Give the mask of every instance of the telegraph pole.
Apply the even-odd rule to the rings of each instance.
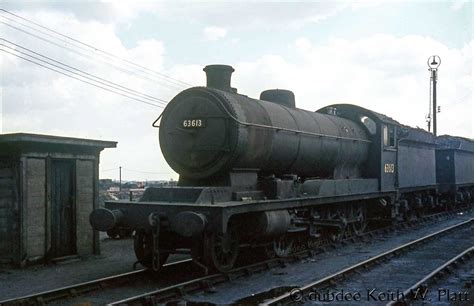
[[[432,125],[433,129],[433,134],[437,137],[437,115],[438,111],[437,102],[437,70],[441,63],[440,56],[434,55],[429,57],[427,62],[429,69],[431,73],[430,80],[430,85],[432,85],[432,108],[430,112],[432,116],[428,115],[428,132],[430,130],[431,118],[433,121]],[[431,95],[431,90],[430,93]]]
[[[119,191],[123,190],[122,189],[122,168],[123,167],[119,166]]]

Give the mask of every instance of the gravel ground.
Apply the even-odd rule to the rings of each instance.
[[[439,305],[474,305],[474,259],[473,258],[464,265],[458,267],[454,273],[439,281],[434,285],[430,287],[427,293],[426,300],[430,301]]]
[[[136,260],[133,249],[133,243],[132,239],[116,240],[105,238],[101,240],[101,255],[84,257],[81,261],[58,264],[32,266],[22,269],[0,267],[0,300],[3,300],[26,295],[92,280],[131,271]],[[170,258],[170,261],[183,259],[179,257]],[[140,264],[137,268],[141,268]]]
[[[391,233],[383,236],[371,243],[357,243],[318,255],[313,258],[268,271],[246,278],[240,278],[216,287],[215,293],[199,293],[187,296],[185,300],[190,302],[220,304],[237,303],[251,303],[259,300],[272,298],[272,290],[287,287],[300,287],[311,282],[329,275],[349,266],[410,241],[414,240],[451,225],[456,224],[474,217],[474,213],[472,211],[448,220],[440,221],[431,225],[413,230]],[[457,242],[465,248],[473,244],[473,235],[459,238]],[[245,299],[254,296],[253,300]]]

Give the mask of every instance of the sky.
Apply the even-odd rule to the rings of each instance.
[[[2,1],[0,14],[1,62],[0,128],[3,133],[23,132],[117,141],[117,148],[104,150],[101,155],[100,177],[117,179],[121,165],[123,180],[144,180],[177,179],[178,175],[167,165],[161,153],[157,130],[151,124],[161,113],[164,104],[185,88],[205,85],[205,75],[201,68],[209,64],[228,64],[235,68],[231,83],[240,93],[257,98],[262,90],[273,88],[289,89],[295,93],[297,107],[313,111],[333,103],[352,103],[387,115],[404,124],[426,129],[430,90],[427,60],[430,55],[439,55],[442,61],[438,72],[438,104],[441,108],[438,118],[438,133],[474,138],[473,63],[473,2],[460,0],[446,1],[359,0],[355,1],[270,2],[254,1],[173,1],[168,2],[146,1]],[[95,86],[64,75],[35,64],[31,60],[56,70],[63,71],[38,60],[50,62],[46,57],[55,60],[56,65],[66,64],[75,72],[84,72],[93,77]],[[111,81],[114,93],[98,87],[110,88]]]

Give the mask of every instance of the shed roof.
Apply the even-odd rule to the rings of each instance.
[[[32,144],[34,143],[41,144],[67,145],[80,146],[92,148],[114,148],[117,146],[117,142],[111,141],[107,141],[87,139],[79,138],[65,137],[49,135],[36,134],[24,133],[12,133],[8,134],[0,134],[0,144],[23,144],[27,143]]]

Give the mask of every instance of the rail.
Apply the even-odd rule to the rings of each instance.
[[[361,268],[366,268],[400,253],[427,241],[457,229],[470,225],[474,222],[474,218],[468,220],[428,235],[397,247],[344,269],[300,288],[294,288],[290,291],[277,297],[263,303],[263,305],[277,305],[293,303],[298,299],[303,299],[306,294],[315,288],[318,288],[330,285],[338,280],[343,279],[347,276],[353,274]]]
[[[100,290],[108,285],[111,285],[125,282],[131,279],[136,279],[142,276],[149,271],[147,268],[133,271],[85,282],[50,290],[14,298],[2,301],[0,301],[0,306],[19,305],[42,305],[51,302],[62,300],[69,298],[74,297],[90,292]],[[166,267],[172,267],[184,264],[192,260],[187,259],[163,265]]]
[[[415,292],[422,292],[427,289],[429,283],[433,283],[437,278],[441,276],[445,273],[448,274],[455,270],[457,265],[461,262],[466,261],[474,257],[474,247],[470,247],[437,268],[419,281],[403,292],[403,295],[406,299],[402,301],[393,301],[387,304],[387,306],[394,306],[409,305],[410,301],[414,300],[415,296],[414,297]]]

